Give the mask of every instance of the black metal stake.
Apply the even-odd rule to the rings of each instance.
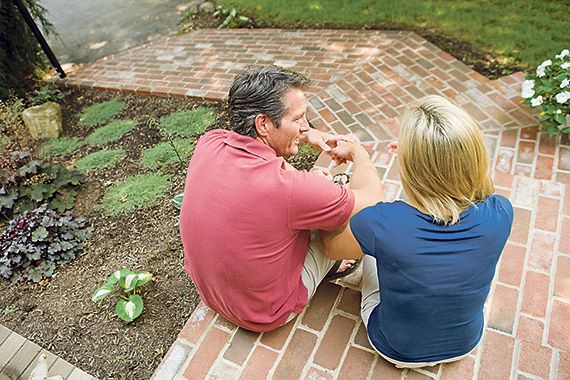
[[[45,53],[47,56],[50,62],[57,72],[60,79],[67,77],[65,73],[47,42],[39,29],[25,6],[21,0],[13,0],[20,13],[24,19]]]

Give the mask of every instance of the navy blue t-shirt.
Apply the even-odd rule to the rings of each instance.
[[[366,208],[354,216],[350,223],[351,229],[363,252],[376,258],[380,289],[380,304],[373,310],[368,323],[368,336],[378,351],[395,360],[406,362],[433,362],[466,354],[476,346],[482,335],[484,323],[483,308],[500,255],[509,236],[513,220],[513,210],[509,201],[500,195],[491,195],[484,201],[476,204],[463,212],[458,223],[447,226],[434,223],[432,217],[401,201],[382,203]]]

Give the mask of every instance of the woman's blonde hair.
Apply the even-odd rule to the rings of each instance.
[[[402,184],[411,202],[421,211],[432,216],[436,223],[453,224],[459,221],[460,213],[471,205],[486,199],[495,189],[488,173],[489,159],[482,135],[472,118],[465,112],[444,98],[436,95],[425,97],[407,107],[402,121],[398,146],[398,155]]]

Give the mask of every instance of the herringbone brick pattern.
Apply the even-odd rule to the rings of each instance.
[[[484,134],[492,163],[491,173],[495,181],[497,192],[508,197],[515,207],[514,227],[500,262],[485,309],[487,324],[483,341],[466,359],[453,364],[414,370],[397,370],[375,354],[367,341],[359,314],[359,273],[338,284],[323,284],[305,312],[287,325],[271,333],[255,334],[238,328],[200,303],[154,375],[154,379],[257,378],[292,379],[570,379],[570,214],[570,147],[567,139],[553,138],[537,133],[538,119],[519,100],[522,72],[491,82],[417,35],[409,32],[305,30],[199,30],[187,35],[167,39],[108,58],[80,70],[65,82],[69,84],[164,95],[182,95],[224,100],[234,74],[249,64],[277,64],[303,72],[315,81],[309,92],[309,117],[314,126],[322,130],[353,134],[368,150],[383,180],[387,201],[405,197],[399,179],[397,158],[388,152],[387,143],[397,138],[400,117],[408,101],[429,94],[441,94],[466,110],[479,124]],[[335,168],[323,154],[316,164],[336,172],[350,170],[350,165]]]

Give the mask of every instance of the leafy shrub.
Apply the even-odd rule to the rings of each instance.
[[[90,154],[80,159],[76,162],[76,166],[79,171],[85,173],[91,170],[103,168],[112,166],[123,159],[126,155],[124,149],[116,149],[114,150],[103,150],[96,152]]]
[[[216,27],[219,29],[228,28],[235,28],[251,26],[253,25],[252,20],[247,17],[243,15],[238,14],[236,8],[227,8],[222,5],[218,5],[215,12],[213,14],[214,17],[223,17],[224,21]]]
[[[313,147],[307,143],[299,145],[299,149],[298,153],[294,156],[285,158],[287,159],[285,160],[298,170],[310,171],[313,166],[321,153],[321,151]]]
[[[0,153],[3,153],[12,143],[14,138],[23,128],[23,123],[21,117],[20,117],[24,107],[22,100],[17,98],[11,98],[5,101],[0,101]]]
[[[97,289],[92,296],[92,301],[96,302],[101,300],[114,293],[119,298],[116,305],[115,312],[124,322],[130,322],[139,317],[144,309],[144,305],[142,297],[138,293],[140,287],[152,280],[152,275],[147,271],[133,273],[128,267],[114,272],[107,280],[104,285]],[[119,290],[117,292],[116,285],[118,285]]]
[[[75,218],[70,215],[59,214],[43,205],[36,209],[24,213],[17,219],[11,220],[7,227],[0,236],[0,275],[6,278],[11,278],[12,282],[17,282],[22,279],[39,282],[44,278],[53,276],[57,266],[65,264],[76,258],[84,243],[91,235],[92,227],[87,227],[84,218]]]
[[[80,124],[87,126],[95,126],[105,124],[122,112],[125,105],[125,102],[116,99],[105,102],[94,104],[84,109],[80,117]]]
[[[5,101],[0,101],[0,132],[8,131],[16,124],[22,124],[20,117],[21,114],[24,109],[24,105],[22,100],[17,98],[12,98]]]
[[[129,212],[138,209],[145,209],[150,208],[157,204],[160,197],[164,195],[170,186],[169,176],[162,174],[153,173],[149,174],[143,174],[129,177],[122,183],[111,186],[106,192],[101,202],[101,208],[106,214],[115,215],[125,212]]]
[[[546,60],[539,65],[535,73],[528,74],[522,85],[522,92],[523,102],[533,107],[541,107],[540,119],[547,133],[550,135],[561,133],[565,133],[570,135],[570,52],[567,48],[566,48],[552,60]]]
[[[0,47],[0,99],[6,99],[12,90],[16,90],[19,95],[23,95],[31,83],[32,84],[40,69],[46,67],[46,60],[40,46],[12,1],[0,1]],[[23,0],[24,4],[35,21],[40,24],[42,30],[48,35],[56,35],[53,25],[48,21],[46,9],[36,0]]]
[[[76,137],[61,137],[59,138],[51,139],[42,145],[40,152],[43,157],[58,156],[64,156],[70,153],[78,148],[81,144],[80,139]]]
[[[88,142],[93,145],[102,145],[107,143],[116,141],[123,137],[125,134],[135,128],[137,124],[135,120],[116,120],[103,127],[97,129],[86,138]]]
[[[40,105],[47,102],[57,102],[64,98],[65,94],[52,84],[45,84],[38,89],[33,92],[29,98],[30,104],[33,106]]]
[[[142,166],[152,169],[157,169],[168,165],[177,162],[179,158],[183,160],[187,159],[194,150],[194,144],[191,140],[183,139],[176,139],[171,142],[164,142],[157,145],[142,152],[141,159],[140,161]]]
[[[200,135],[206,131],[209,126],[213,124],[216,118],[214,110],[204,107],[197,107],[196,109],[189,111],[178,111],[160,119],[160,126],[167,135],[173,137],[194,137]]]
[[[74,206],[76,193],[75,187],[82,182],[83,176],[75,170],[69,170],[62,166],[37,160],[32,160],[29,153],[17,151],[13,153],[8,161],[3,164],[3,169],[0,173],[0,221],[3,217],[8,220],[26,211],[30,211],[45,203],[52,209],[62,212]]]

